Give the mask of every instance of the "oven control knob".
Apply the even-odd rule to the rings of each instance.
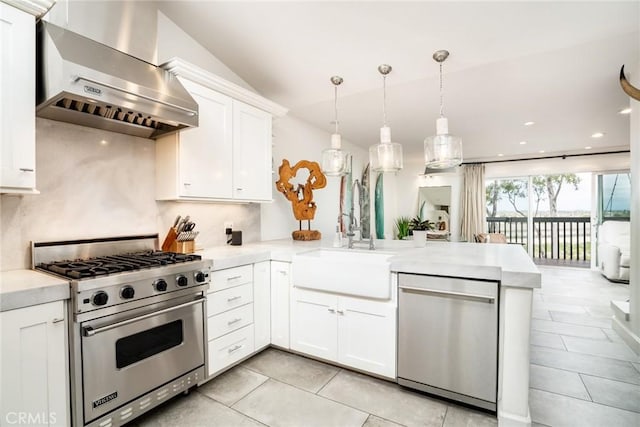
[[[107,293],[103,291],[99,291],[92,296],[92,304],[96,306],[102,306],[106,304],[108,300],[108,295]]]
[[[202,272],[200,271],[195,274],[195,278],[196,282],[201,283],[205,281],[206,277],[206,275]]]
[[[121,298],[124,299],[131,299],[135,296],[135,291],[133,287],[129,286],[126,286],[121,289],[120,294]]]
[[[165,280],[163,279],[159,279],[154,282],[154,288],[158,291],[162,292],[167,290],[167,284]]]
[[[183,287],[188,285],[188,278],[183,275],[179,275],[178,277],[177,275],[176,281],[178,286]]]

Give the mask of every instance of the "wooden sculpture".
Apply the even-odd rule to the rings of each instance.
[[[318,163],[305,160],[299,161],[292,169],[288,160],[284,158],[282,164],[279,168],[279,179],[276,183],[277,190],[282,193],[291,202],[294,215],[299,222],[299,229],[292,233],[293,240],[318,240],[322,237],[319,231],[310,229],[310,221],[314,218],[317,207],[313,199],[313,190],[326,187],[326,177],[322,172]],[[304,168],[309,171],[309,175],[304,185],[300,184],[296,188],[289,181],[296,176],[298,170]],[[302,230],[302,220],[308,221],[307,230]]]

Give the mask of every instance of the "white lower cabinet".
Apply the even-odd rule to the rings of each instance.
[[[255,350],[259,350],[268,346],[271,342],[271,310],[270,306],[271,302],[271,277],[270,260],[253,264],[253,294],[254,324]]]
[[[307,290],[294,287],[292,291],[291,304],[291,349],[307,354],[389,378],[396,378],[396,301],[376,301]]]
[[[1,360],[0,365],[2,377],[0,399],[0,424],[59,426],[70,425],[68,410],[69,395],[68,384],[69,375],[67,357],[68,351],[66,338],[65,303],[61,301],[7,311],[0,313],[1,334],[0,347]]]
[[[271,263],[271,343],[276,346],[286,349],[290,349],[289,344],[290,333],[289,328],[290,318],[289,314],[290,306],[290,296],[291,264],[287,262],[273,261]]]

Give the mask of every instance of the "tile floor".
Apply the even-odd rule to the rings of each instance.
[[[396,426],[497,426],[496,417],[402,388],[393,383],[380,380],[274,349],[268,349],[206,384],[187,396],[180,396],[149,414],[134,421],[133,426],[158,426],[202,427],[207,426],[319,426],[391,427]],[[640,426],[640,358],[631,351],[610,328],[609,299],[627,299],[628,287],[608,282],[595,272],[583,269],[539,266],[543,276],[543,288],[535,291],[532,328],[530,408],[534,426],[634,426]]]

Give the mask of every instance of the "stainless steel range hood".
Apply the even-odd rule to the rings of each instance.
[[[41,21],[38,25],[37,48],[37,116],[152,139],[186,128],[198,126],[198,105],[175,77],[165,70],[85,37],[49,23]]]

